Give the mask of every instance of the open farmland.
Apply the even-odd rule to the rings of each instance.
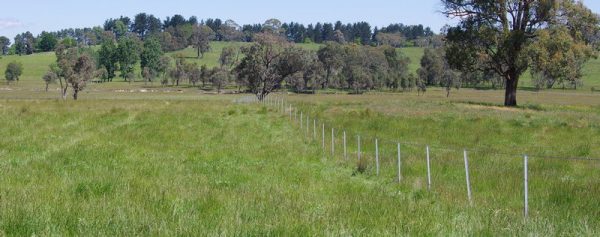
[[[218,235],[316,235],[360,233],[365,235],[428,234],[535,234],[596,235],[600,227],[597,197],[600,162],[537,158],[533,155],[599,157],[600,113],[598,105],[544,105],[539,108],[504,111],[496,107],[405,95],[338,96],[334,95],[284,97],[299,108],[327,123],[347,130],[351,142],[359,131],[363,137],[363,155],[368,167],[364,173],[357,173],[356,144],[349,142],[350,160],[344,160],[340,152],[341,135],[337,133],[337,154],[323,153],[320,143],[305,137],[299,125],[273,107],[232,103],[238,96],[208,96],[187,91],[180,93],[114,93],[108,98],[90,92],[83,101],[29,100],[4,99],[1,103],[3,125],[0,129],[0,164],[3,174],[0,178],[0,230],[7,235],[98,234],[117,235]],[[404,145],[404,180],[399,185],[395,181],[394,157],[395,141],[432,145],[432,191],[427,191],[423,147],[419,145]],[[503,154],[531,153],[531,218],[525,223],[522,216],[522,158]],[[466,200],[460,148],[479,149],[471,153],[474,204],[470,206]],[[381,138],[382,174],[376,177],[373,166],[373,137]]]

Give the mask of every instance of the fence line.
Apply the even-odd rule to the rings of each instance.
[[[384,141],[380,140],[379,143],[385,143],[389,145],[394,145],[397,143],[404,145],[418,146],[434,148],[438,150],[453,152],[460,152],[465,148],[454,147],[447,145],[441,145],[429,144],[420,142],[404,141],[399,140],[391,141]],[[585,161],[600,162],[600,158],[586,157],[566,157],[531,153],[527,153],[529,158],[540,159],[567,160],[574,160]],[[516,157],[522,157],[525,153],[509,153],[491,149],[489,148],[471,147],[466,149],[472,152],[483,153],[491,155],[511,156]],[[291,102],[284,103],[289,106],[288,110],[291,118],[293,116],[296,121],[299,110],[293,106]],[[258,99],[249,99],[245,98],[233,100],[237,103],[260,103],[264,104],[264,101],[262,102],[258,101]],[[366,136],[364,134],[360,136],[362,136],[364,140],[374,140],[378,138]],[[316,138],[316,119],[315,117],[314,132]],[[263,100],[265,100],[269,97],[266,96]],[[255,96],[250,96],[251,98],[255,98]],[[535,147],[538,148],[545,148],[543,147]]]
[[[358,165],[357,169],[365,169],[369,166],[366,162],[373,161],[368,150],[362,150],[365,141],[374,141],[374,150],[375,173],[378,177],[380,174],[380,164],[381,160],[380,145],[389,145],[393,144],[396,148],[397,155],[396,160],[396,182],[402,183],[402,146],[425,147],[425,152],[427,175],[427,190],[431,191],[432,187],[431,154],[431,147],[438,151],[455,152],[460,151],[457,148],[438,145],[431,145],[417,142],[401,141],[388,141],[362,134],[356,132],[356,153],[358,161]],[[520,157],[524,157],[523,166],[523,214],[526,219],[529,214],[528,158],[564,160],[600,161],[600,158],[564,157],[541,155],[534,155],[514,154],[495,151],[491,149],[472,148],[468,149],[462,148],[463,155],[468,204],[473,206],[473,198],[469,165],[468,151],[490,155],[494,155]],[[318,116],[313,115],[296,107],[290,102],[281,97],[277,97],[271,98],[268,96],[261,100],[246,97],[234,100],[235,102],[242,103],[258,103],[264,106],[274,106],[276,111],[280,109],[283,115],[289,114],[289,118],[292,123],[298,123],[301,133],[306,132],[306,138],[310,140],[310,119],[313,119],[313,129],[312,140],[317,144],[319,143],[317,139],[317,126]],[[347,162],[348,156],[347,137],[353,137],[353,134],[345,129],[341,129],[331,125],[331,158],[336,159],[336,131],[341,132],[343,141],[343,160]],[[326,135],[326,121],[321,118],[319,122],[321,126],[321,144],[323,153],[327,158]],[[299,120],[297,114],[300,113]]]

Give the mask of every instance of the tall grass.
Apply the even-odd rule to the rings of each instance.
[[[333,123],[341,122],[348,131],[365,131],[364,158],[367,165],[364,173],[356,172],[354,158],[345,162],[338,152],[335,157],[323,154],[319,143],[306,138],[286,116],[264,106],[232,104],[229,96],[201,97],[196,100],[182,100],[168,97],[110,100],[97,99],[68,102],[45,100],[7,100],[0,102],[0,138],[0,235],[14,236],[33,235],[414,235],[597,235],[599,230],[598,195],[598,163],[570,162],[533,159],[531,167],[531,219],[525,223],[521,215],[520,183],[521,160],[517,157],[505,157],[471,153],[475,206],[467,206],[460,155],[453,152],[432,149],[433,188],[431,192],[426,191],[423,146],[404,146],[404,182],[399,184],[394,183],[393,147],[382,141],[382,176],[376,177],[372,171],[373,143],[365,138],[370,134],[389,139],[408,129],[398,119],[414,126],[423,121],[422,136],[428,138],[442,136],[424,127],[438,128],[435,122],[455,126],[443,135],[470,140],[468,122],[479,124],[469,116],[438,119],[434,111],[443,111],[445,107],[435,103],[419,104],[425,108],[418,116],[419,106],[403,105],[415,109],[414,121],[407,120],[408,114],[387,115],[381,109],[389,105],[384,101],[372,101],[371,110],[356,110],[354,101],[329,97],[304,108]],[[492,112],[481,112],[483,124],[509,125],[507,129],[517,131],[523,129]],[[540,129],[552,127],[545,112],[526,112],[540,117]],[[561,130],[565,137],[585,135],[584,129],[566,128]],[[525,120],[523,132],[533,124]],[[349,149],[353,156],[356,148],[351,145]],[[576,139],[567,139],[565,143],[572,143]],[[500,141],[494,146],[505,147]]]

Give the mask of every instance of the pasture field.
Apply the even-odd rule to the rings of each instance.
[[[243,95],[202,95],[195,89],[184,89],[180,92],[133,92],[89,91],[77,102],[57,100],[43,92],[2,91],[0,105],[0,171],[0,235],[325,235],[544,235],[561,235],[594,236],[600,233],[600,161],[547,159],[542,156],[573,157],[600,157],[600,108],[597,103],[575,103],[568,105],[553,102],[508,110],[486,104],[460,101],[461,96],[470,97],[479,91],[458,91],[454,102],[445,100],[441,91],[431,91],[420,97],[415,94],[321,95],[306,96],[277,94],[329,127],[334,124],[336,152],[331,156],[328,130],[325,154],[320,142],[312,138],[285,114],[271,106],[233,103]],[[522,211],[522,153],[530,153],[530,219],[524,220]],[[473,205],[467,203],[461,148],[469,149],[473,191]],[[395,144],[398,140],[403,143],[403,181],[399,184],[395,182]],[[427,191],[423,144],[432,145],[432,190]],[[382,164],[380,177],[375,175],[373,160],[375,137],[379,138]],[[355,137],[358,133],[363,137],[362,152],[365,170],[357,171]],[[342,158],[340,137],[342,128],[349,132],[348,159]],[[23,93],[31,94],[32,99],[16,99]]]
[[[425,95],[417,95],[416,91],[399,93],[370,92],[363,95],[350,95],[337,91],[322,92],[335,94],[299,95],[278,92],[272,97],[283,99],[295,109],[326,126],[325,147],[322,147],[322,136],[289,117],[289,110],[283,113],[273,106],[233,102],[250,95],[218,95],[197,88],[164,86],[139,82],[127,83],[117,79],[112,83],[90,84],[80,95],[80,101],[61,101],[55,84],[45,93],[41,77],[55,56],[50,53],[27,56],[7,56],[0,59],[0,70],[13,59],[24,62],[25,72],[19,83],[0,86],[0,236],[63,235],[190,235],[194,236],[215,235],[282,235],[286,236],[327,235],[391,236],[404,235],[485,235],[599,236],[600,230],[600,161],[586,158],[600,158],[600,93],[590,93],[589,86],[600,84],[596,76],[599,60],[591,61],[587,68],[586,89],[577,90],[518,91],[519,109],[497,107],[503,100],[503,90],[453,89],[449,98],[441,88],[429,88]],[[523,159],[524,154],[530,155],[530,218],[523,219]],[[230,43],[213,43],[213,51],[196,60],[194,48],[176,52],[202,64],[215,65],[221,49]],[[467,202],[462,149],[468,150],[474,203]],[[400,50],[412,59],[411,70],[416,70],[423,49],[410,48]],[[396,183],[396,146],[400,141],[402,150],[402,183]],[[425,145],[431,148],[432,187],[427,189]],[[374,138],[378,138],[382,172],[376,176]],[[348,132],[347,159],[343,157],[342,131]],[[357,161],[357,135],[362,137],[361,163]],[[334,150],[331,154],[331,128],[334,128]],[[316,50],[317,44],[303,46]]]

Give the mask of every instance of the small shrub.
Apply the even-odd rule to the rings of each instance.
[[[29,112],[29,107],[27,106],[22,106],[20,109],[20,113],[23,114],[24,114],[28,112]]]
[[[354,171],[353,175],[364,174],[366,171],[368,167],[368,165],[366,159],[362,158],[364,159],[360,159],[357,163],[357,166],[355,172]]]

